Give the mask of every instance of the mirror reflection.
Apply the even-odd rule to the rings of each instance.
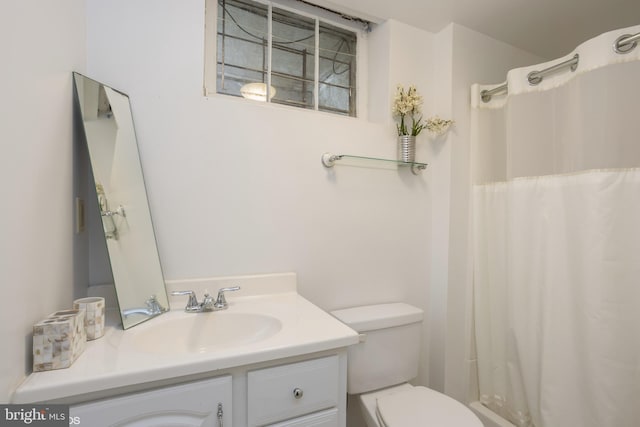
[[[169,307],[144,182],[128,95],[74,72],[76,94],[85,134],[102,226],[116,290],[123,328],[126,329],[164,312]]]

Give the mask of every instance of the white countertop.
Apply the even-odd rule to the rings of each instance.
[[[70,368],[30,374],[14,393],[11,403],[29,403],[53,401],[62,399],[67,401],[82,400],[80,396],[105,390],[122,388],[134,385],[211,372],[213,377],[215,371],[345,347],[358,342],[358,334],[295,292],[286,291],[277,293],[232,297],[228,295],[229,307],[226,312],[186,313],[180,309],[175,309],[128,330],[122,330],[120,326],[108,327],[103,338],[87,342],[86,349]],[[136,347],[136,339],[148,329],[162,327],[167,322],[187,316],[209,316],[213,322],[217,314],[226,313],[256,313],[276,317],[283,326],[274,335],[257,342],[207,350],[202,352],[186,352],[148,353]]]

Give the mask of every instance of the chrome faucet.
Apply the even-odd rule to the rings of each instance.
[[[150,298],[145,301],[146,307],[132,308],[122,310],[122,314],[125,318],[130,316],[134,314],[140,314],[151,317],[155,316],[167,311],[166,307],[162,307],[158,301],[156,296],[152,295]]]
[[[171,294],[175,296],[186,295],[189,297],[185,310],[187,312],[194,313],[216,311],[223,310],[228,308],[228,304],[225,297],[224,292],[241,290],[239,286],[232,287],[228,287],[219,289],[215,302],[212,297],[207,293],[204,294],[204,300],[200,303],[198,302],[194,291],[190,290],[180,291],[173,291]]]

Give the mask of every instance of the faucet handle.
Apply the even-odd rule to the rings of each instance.
[[[186,290],[184,291],[175,291],[171,292],[171,295],[176,296],[184,295],[188,295],[189,297],[187,304],[184,310],[188,312],[200,311],[200,305],[198,302],[194,291],[190,290]]]
[[[214,309],[215,303],[213,299],[209,293],[204,293],[204,298],[201,304],[200,304],[202,311],[213,311]]]
[[[228,308],[228,304],[226,300],[224,292],[232,291],[236,291],[240,290],[240,286],[235,286],[231,287],[219,288],[218,293],[216,301],[214,304],[214,306],[216,310],[220,310]]]

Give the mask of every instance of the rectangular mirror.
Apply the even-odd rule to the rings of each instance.
[[[169,305],[148,203],[130,105],[128,96],[112,88],[74,72],[75,94],[82,120],[90,161],[99,211],[101,216],[104,236],[115,286],[123,328],[129,328],[164,312]]]

